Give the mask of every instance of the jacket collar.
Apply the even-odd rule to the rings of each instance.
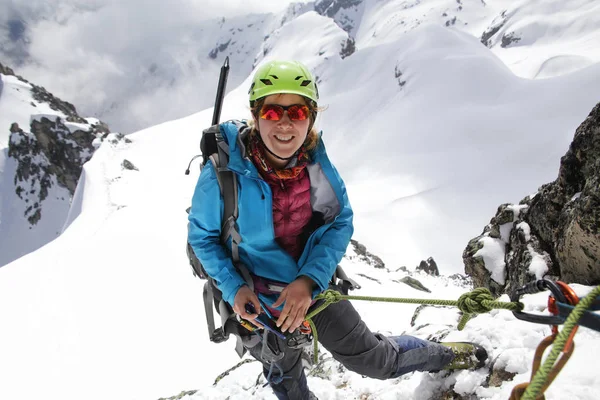
[[[247,157],[245,143],[247,137],[252,129],[248,125],[246,120],[232,120],[221,124],[220,125],[221,132],[229,147],[229,157],[228,168],[233,171],[243,175],[255,178],[260,178],[258,171],[251,160]],[[311,155],[311,163],[318,162],[319,158],[324,155],[325,150],[321,139],[322,131],[319,134],[319,141],[317,146]]]

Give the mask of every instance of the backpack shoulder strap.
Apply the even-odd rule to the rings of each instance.
[[[229,148],[220,133],[216,135],[218,152],[210,155],[209,159],[217,173],[217,179],[224,202],[224,208],[222,225],[221,230],[221,243],[225,244],[231,236],[232,261],[251,290],[254,290],[254,284],[249,272],[245,266],[239,262],[239,254],[238,247],[242,239],[237,228],[238,206],[238,198],[237,175],[227,168],[229,157]]]

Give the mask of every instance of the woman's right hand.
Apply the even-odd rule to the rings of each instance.
[[[254,320],[262,311],[258,298],[256,295],[248,286],[244,285],[238,291],[234,299],[234,303],[233,308],[234,312],[244,319],[250,322],[256,326],[262,329],[262,325],[258,322]],[[246,310],[246,304],[252,303],[258,314],[249,314]]]

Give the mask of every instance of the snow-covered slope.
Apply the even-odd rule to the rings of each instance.
[[[566,151],[576,129],[599,99],[597,94],[600,89],[600,65],[596,64],[573,74],[549,80],[526,80],[515,76],[491,53],[470,36],[431,25],[405,36],[397,42],[366,49],[341,62],[330,62],[320,74],[323,102],[329,108],[321,114],[321,124],[332,152],[348,183],[352,203],[356,211],[357,237],[385,258],[404,259],[412,266],[427,254],[442,262],[443,269],[460,270],[464,240],[476,230],[471,221],[487,221],[497,206],[505,202],[517,202],[525,195],[535,192],[541,184],[555,179],[559,159]]]
[[[392,0],[388,1],[365,1],[353,8],[358,15],[350,25],[359,27],[354,34],[358,49],[380,44],[384,41],[394,41],[409,31],[425,24],[431,23],[467,33],[479,39],[518,76],[529,78],[545,78],[560,75],[583,68],[600,60],[600,6],[597,2],[585,0],[565,2],[558,0],[530,1],[526,0],[506,1],[491,0],[486,1],[441,0],[419,1]],[[340,9],[336,17],[342,27],[347,19],[348,10]],[[359,7],[365,8],[358,14]],[[336,1],[332,3],[353,3]]]

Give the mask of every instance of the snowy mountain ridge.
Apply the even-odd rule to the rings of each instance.
[[[55,97],[43,88],[32,84],[0,64],[0,126],[6,127],[0,133],[0,238],[0,267],[40,247],[58,236],[62,231],[81,172],[83,164],[91,158],[94,151],[93,141],[108,132],[107,127],[99,120],[81,118],[73,106]]]

